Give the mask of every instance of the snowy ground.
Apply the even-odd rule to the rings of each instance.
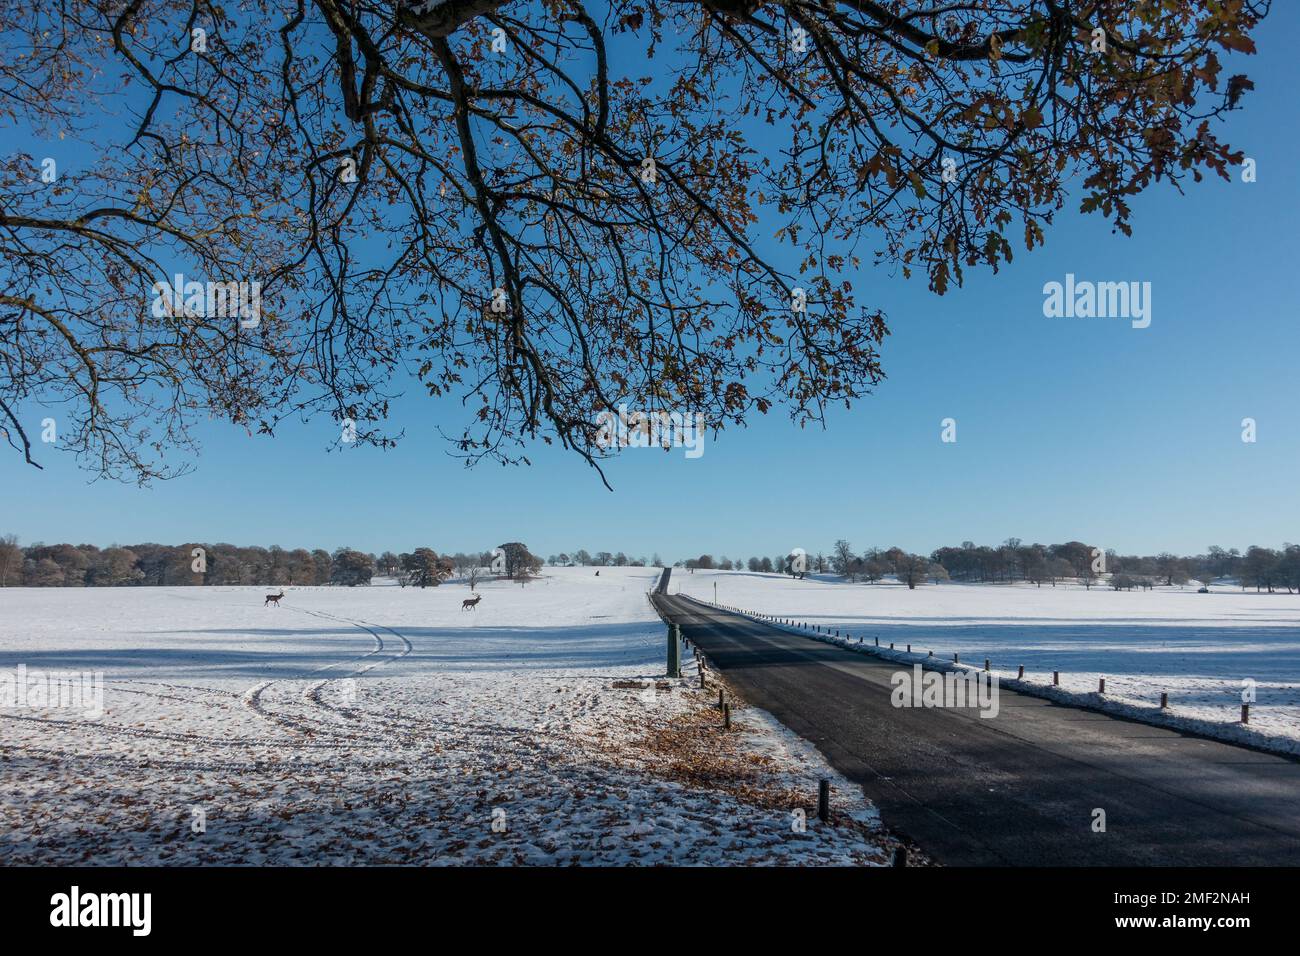
[[[927,584],[912,591],[894,582],[850,583],[830,576],[793,579],[783,575],[679,570],[671,578],[670,591],[712,601],[716,590],[718,603],[784,617],[871,644],[895,645],[899,660],[954,660],[983,669],[986,657],[1001,680],[1011,686],[1021,664],[1033,689],[1150,720],[1189,727],[1276,750],[1300,753],[1300,595],[1258,593],[1225,587],[1200,595],[1193,586],[1117,593],[1106,587],[1007,585]],[[1239,726],[1244,681],[1254,681],[1249,728]],[[1161,692],[1169,694],[1170,714],[1157,713]],[[1060,671],[1061,692],[1050,690],[1053,671]],[[1098,677],[1106,678],[1106,698],[1097,696]]]
[[[0,708],[0,859],[7,863],[437,864],[882,863],[891,849],[862,793],[829,770],[815,751],[755,708],[738,710],[732,735],[720,734],[715,690],[699,691],[692,664],[685,679],[654,685],[663,671],[664,629],[646,599],[657,569],[552,569],[526,586],[487,581],[477,611],[459,610],[468,588],[289,588],[281,608],[262,607],[264,588],[0,589],[0,673],[103,672],[104,714],[95,720],[69,708]],[[831,777],[837,816],[825,827],[814,813],[818,777]]]

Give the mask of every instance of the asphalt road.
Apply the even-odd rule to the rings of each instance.
[[[1300,865],[1300,762],[1000,689],[998,717],[981,719],[976,710],[892,707],[890,675],[904,666],[843,649],[674,596],[656,595],[655,601],[747,701],[772,713],[786,726],[817,746],[839,772],[864,788],[889,828],[915,841],[929,856],[946,865],[1219,866]],[[1094,809],[1105,810],[1106,832],[1093,832]]]

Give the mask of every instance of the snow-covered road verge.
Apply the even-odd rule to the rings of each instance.
[[[524,586],[495,581],[480,585],[485,600],[473,612],[459,609],[467,588],[289,588],[281,608],[265,608],[256,588],[6,589],[0,592],[0,670],[100,672],[105,714],[94,720],[64,708],[0,708],[0,855],[9,864],[880,864],[891,848],[862,792],[834,774],[816,752],[757,709],[738,709],[731,734],[721,733],[714,689],[701,690],[691,662],[682,680],[662,681],[665,632],[645,596],[659,575],[655,569],[558,569]],[[815,819],[816,787],[820,776],[833,779],[835,815],[828,826]]]

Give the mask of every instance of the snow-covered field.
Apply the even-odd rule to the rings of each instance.
[[[861,792],[829,770],[816,752],[756,708],[738,711],[733,734],[720,734],[715,690],[700,691],[692,663],[684,679],[662,683],[665,631],[646,599],[657,569],[554,569],[524,586],[488,580],[478,609],[461,611],[467,587],[288,588],[282,607],[263,607],[264,588],[0,589],[0,680],[25,666],[27,679],[52,671],[102,672],[104,713],[96,719],[68,707],[0,707],[0,860],[6,863],[438,864],[881,863],[890,848]],[[831,777],[838,817],[820,826],[814,814],[818,777]],[[644,688],[613,686],[642,677]]]
[[[789,618],[873,645],[877,637],[885,650],[893,642],[900,660],[952,660],[955,652],[963,663],[983,669],[985,658],[1004,683],[1024,664],[1027,680],[1049,696],[1053,671],[1060,671],[1061,695],[1134,716],[1182,725],[1278,750],[1300,753],[1300,594],[1260,593],[1225,587],[1200,595],[1194,586],[1117,593],[1107,587],[1009,585],[927,584],[912,590],[894,582],[850,583],[830,576],[795,579],[783,575],[679,570],[671,578],[670,591],[713,601],[721,604]],[[1249,728],[1238,726],[1245,681],[1254,681]],[[1161,692],[1169,694],[1170,713],[1157,713]],[[1097,698],[1098,678],[1106,679],[1106,698]]]

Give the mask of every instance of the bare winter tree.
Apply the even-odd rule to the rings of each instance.
[[[930,571],[930,561],[921,555],[904,553],[899,558],[896,565],[896,572],[898,580],[910,589],[915,589],[918,584],[923,584]]]
[[[1072,190],[1082,213],[1100,212],[1127,234],[1131,198],[1154,182],[1224,175],[1242,156],[1217,138],[1212,124],[1252,86],[1244,75],[1225,75],[1224,55],[1250,52],[1266,0],[982,0],[936,5],[900,0],[501,2],[497,0],[247,0],[232,6],[204,0],[13,0],[0,6],[0,118],[36,142],[68,138],[85,148],[75,172],[56,170],[41,155],[9,154],[0,163],[0,418],[8,444],[32,464],[39,410],[53,409],[60,442],[95,473],[146,480],[185,470],[194,420],[212,416],[267,434],[289,416],[325,413],[342,423],[339,440],[384,445],[397,439],[385,422],[392,396],[412,383],[467,404],[464,425],[448,436],[460,456],[525,462],[529,443],[558,443],[597,465],[604,452],[599,416],[623,402],[651,411],[691,409],[716,429],[780,406],[801,423],[820,420],[828,403],[853,403],[880,381],[885,318],[850,282],[865,263],[924,273],[935,292],[1038,244]],[[220,308],[231,283],[257,284],[255,315]]]
[[[846,539],[838,539],[834,544],[832,552],[831,565],[835,572],[843,576],[849,576],[851,581],[856,572],[855,557],[851,544]]]
[[[19,578],[22,568],[24,555],[18,544],[17,535],[7,534],[0,537],[0,587],[6,587],[14,580]]]

